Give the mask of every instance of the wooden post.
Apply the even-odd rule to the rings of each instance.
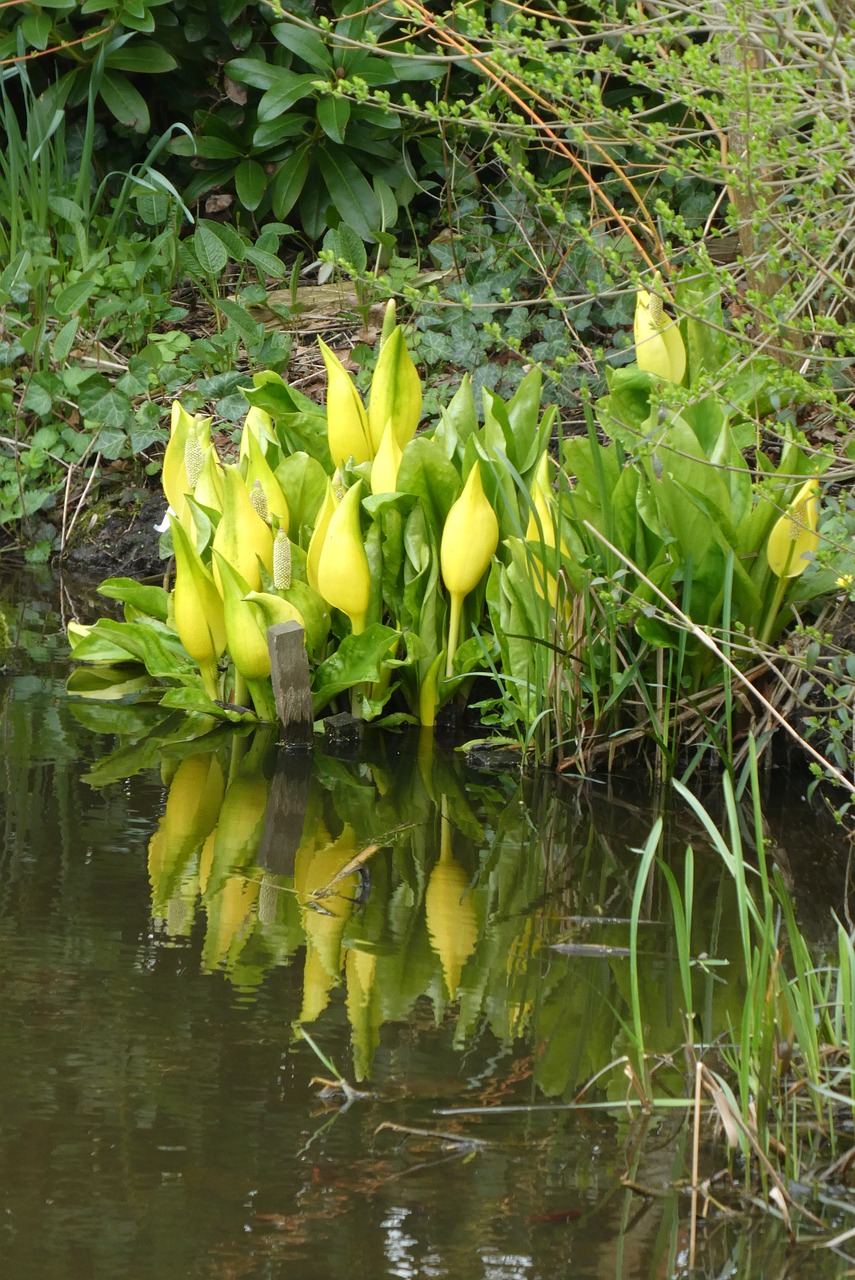
[[[313,744],[313,727],[314,719],[308,658],[305,647],[303,628],[296,622],[290,621],[270,626],[267,633],[271,664],[271,675],[274,698],[285,747],[310,750]]]
[[[312,762],[308,754],[282,751],[279,756],[268,799],[263,834],[257,857],[258,864],[277,876],[294,875],[296,852],[301,842],[312,773]]]

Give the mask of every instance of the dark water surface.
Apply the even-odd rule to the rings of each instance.
[[[0,658],[0,1271],[1,1280],[131,1280],[428,1277],[540,1280],[557,1277],[820,1277],[847,1273],[845,1258],[789,1244],[773,1218],[711,1212],[688,1270],[690,1130],[679,1110],[641,1117],[621,1061],[629,1046],[630,999],[625,949],[634,870],[654,817],[631,788],[527,782],[477,771],[418,736],[368,737],[358,752],[318,748],[310,774],[264,738],[222,734],[188,740],[187,720],[159,726],[154,744],[143,732],[157,721],[146,709],[71,703],[64,696],[66,665],[53,588],[0,578],[0,599],[14,642]],[[640,986],[649,1048],[664,1051],[680,1041],[677,970],[659,886],[649,901]],[[737,950],[730,889],[686,814],[670,812],[667,841],[678,857],[690,839],[695,847],[699,931],[692,948],[725,960]],[[833,892],[832,850],[815,851],[815,895],[801,913],[820,942]],[[703,1018],[710,1035],[738,1016],[740,995],[711,967]],[[817,824],[797,798],[773,819],[784,857],[791,832],[816,840]],[[362,1094],[349,1104],[315,1079],[332,1080],[336,1070]],[[703,1154],[706,1175],[724,1168],[723,1147],[711,1142]],[[583,1108],[561,1109],[600,1070]]]

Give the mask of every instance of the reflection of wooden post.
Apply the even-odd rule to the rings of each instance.
[[[305,647],[303,628],[296,622],[289,621],[269,627],[267,633],[271,664],[271,675],[274,698],[284,743],[293,748],[311,749],[313,738],[313,710],[308,659]]]
[[[307,754],[282,751],[279,756],[268,799],[263,834],[257,857],[259,865],[276,875],[294,875],[296,853],[301,841],[309,793],[313,762]]]

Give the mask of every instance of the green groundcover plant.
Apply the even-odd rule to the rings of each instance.
[[[794,428],[787,432],[775,458],[764,453],[747,410],[781,390],[780,368],[761,359],[721,381],[731,355],[713,281],[694,277],[670,297],[658,277],[637,292],[634,363],[609,374],[608,393],[593,406],[587,435],[564,440],[555,459],[556,409],[541,410],[541,373],[532,368],[508,402],[484,388],[481,421],[466,377],[436,423],[419,432],[423,388],[390,303],[366,407],[338,356],[321,343],[328,379],[325,411],[269,370],[253,376],[237,462],[223,462],[210,438],[210,420],[174,405],[162,476],[176,570],[173,590],[112,578],[100,590],[125,605],[125,618],[69,627],[76,668],[68,690],[89,697],[142,697],[212,717],[274,719],[266,628],[287,619],[304,626],[317,714],[346,694],[356,715],[432,725],[442,705],[469,697],[476,674],[492,674],[498,693],[481,706],[485,717],[534,740],[546,750],[639,723],[666,749],[675,708],[687,697],[721,684],[722,672],[697,634],[714,634],[742,666],[759,646],[777,639],[794,617],[794,607],[831,591],[840,566],[817,565],[820,466]]]

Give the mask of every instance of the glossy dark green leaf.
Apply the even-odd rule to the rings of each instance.
[[[235,173],[235,188],[239,200],[244,207],[251,211],[257,209],[263,198],[267,187],[267,175],[261,164],[252,159],[245,159],[239,164]]]
[[[347,124],[350,117],[350,104],[348,100],[329,94],[320,98],[317,105],[317,120],[321,127],[329,138],[335,143],[340,144],[344,142]]]
[[[302,193],[309,171],[309,157],[308,148],[304,146],[299,148],[289,157],[280,164],[274,177],[271,190],[271,196],[273,211],[276,217],[283,218],[290,212]]]
[[[141,94],[123,75],[105,70],[100,83],[100,96],[111,113],[121,124],[139,134],[149,133],[150,128],[150,117],[147,105]]]
[[[320,34],[316,31],[285,22],[273,24],[271,32],[279,43],[306,64],[325,75],[329,74],[333,68],[333,60],[330,52]]]
[[[331,200],[342,220],[365,239],[370,240],[380,221],[379,207],[373,190],[365,176],[344,148],[330,146],[319,149],[317,157],[319,168]]]
[[[131,605],[143,613],[167,622],[169,594],[160,586],[142,584],[133,579],[120,577],[105,580],[98,587],[99,594]]]

